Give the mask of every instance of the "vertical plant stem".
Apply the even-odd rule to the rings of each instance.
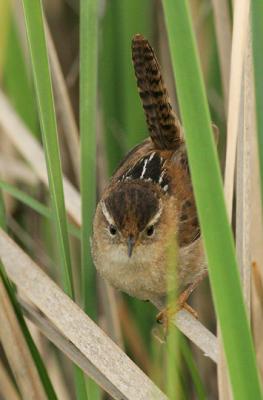
[[[178,329],[171,325],[167,339],[166,351],[167,357],[167,395],[169,399],[181,398],[180,394],[182,390],[181,387],[179,371],[180,369],[180,357],[179,338],[179,334]]]
[[[183,121],[191,173],[201,228],[208,261],[210,278],[214,302],[220,325],[233,394],[236,399],[262,399],[262,394],[256,364],[255,355],[243,300],[232,235],[228,220],[223,196],[222,183],[211,126],[211,122],[197,52],[196,45],[191,24],[189,9],[186,0],[167,0],[163,2],[173,65],[176,78],[180,108]]]
[[[231,26],[228,1],[226,0],[212,0],[213,7],[214,13],[215,27],[217,42],[221,75],[224,98],[225,109],[227,110],[228,105],[229,89],[230,64],[231,46]]]
[[[236,149],[240,115],[242,82],[243,72],[243,68],[245,49],[247,45],[249,14],[249,0],[241,0],[235,3],[234,8],[234,15],[233,32],[231,56],[230,86],[229,91],[229,102],[227,128],[227,137],[226,160],[224,185],[226,204],[230,222],[232,219],[233,198],[234,188],[234,177],[236,158]]]
[[[180,377],[179,373],[180,369],[179,364],[180,366],[179,332],[175,326],[170,326],[167,339],[167,346],[166,357],[167,361],[166,365],[167,369],[167,394],[168,398],[173,399],[180,397],[181,388],[180,385]],[[173,244],[169,246],[167,253],[167,264],[168,274],[167,276],[171,279],[167,279],[167,307],[171,306],[171,304],[176,304],[178,294],[176,289],[178,288],[177,282],[178,276],[177,272],[178,256],[178,248]]]
[[[259,160],[260,164],[261,190],[261,200],[263,205],[263,112],[262,114],[263,106],[262,74],[263,68],[263,45],[262,47],[263,39],[263,4],[261,0],[254,0],[251,2],[252,20],[252,26],[253,48],[253,58],[255,86],[256,108],[257,133],[258,137]]]
[[[180,347],[182,354],[182,356],[189,370],[193,382],[197,397],[198,400],[206,400],[208,396],[207,396],[203,382],[199,371],[195,361],[193,352],[191,347],[184,336],[180,334]]]
[[[80,128],[81,160],[81,177],[80,181],[82,202],[81,207],[82,214],[81,257],[82,295],[84,306],[84,310],[95,320],[97,312],[96,307],[96,275],[92,260],[90,248],[90,239],[92,231],[92,221],[96,203],[96,128],[97,84],[97,79],[98,33],[98,0],[81,0],[80,15]],[[87,380],[87,389],[89,398],[94,400],[99,398],[99,391],[97,386],[93,381]]]
[[[64,290],[70,297],[74,297],[69,246],[67,227],[67,223],[64,200],[64,194],[63,190],[61,164],[58,144],[57,129],[49,68],[45,38],[44,34],[43,15],[42,5],[40,0],[35,0],[33,4],[30,0],[23,0],[24,10],[33,71],[38,107],[39,116],[41,124],[42,135],[45,151],[46,162],[48,171],[49,186],[51,197],[51,202],[57,233],[59,252],[61,260],[61,266]]]
[[[59,252],[62,268],[63,287],[65,292],[74,300],[74,293],[72,276],[66,213],[65,208],[60,156],[59,152],[56,121],[52,89],[44,30],[44,25],[42,5],[41,0],[35,0],[33,4],[30,0],[23,0],[27,31],[32,63],[33,74],[37,98],[39,116],[40,120],[46,160],[51,198],[51,204],[57,232]],[[83,400],[87,399],[85,388],[84,374],[77,366],[74,371],[75,372],[76,388],[78,399]]]
[[[79,136],[77,126],[75,120],[73,111],[67,89],[63,74],[53,40],[47,21],[45,20],[45,29],[47,40],[47,45],[49,56],[51,71],[57,109],[58,117],[61,121],[71,161],[74,172],[75,178],[78,185],[79,185],[80,173]]]
[[[95,270],[92,263],[89,240],[92,232],[92,221],[96,203],[96,114],[97,92],[97,9],[97,0],[90,1],[86,0],[81,0],[81,15],[80,28],[81,35],[80,42],[80,122],[81,144],[81,185],[82,207],[82,239],[81,237],[82,257],[81,262],[82,266],[82,270],[84,309],[94,318],[96,315],[96,307],[95,274]]]
[[[251,207],[256,207],[256,198],[254,201],[254,193],[252,193],[252,186],[251,177],[254,172],[252,159],[253,155],[252,144],[255,133],[256,135],[255,122],[255,111],[252,56],[252,50],[251,35],[249,35],[246,50],[244,64],[244,71],[242,105],[242,118],[237,145],[237,161],[236,192],[236,241],[237,253],[242,281],[243,287],[243,291],[249,319],[250,319],[251,303],[251,252],[253,237],[251,234],[252,229],[251,224]]]
[[[225,171],[224,185],[226,204],[230,222],[232,221],[233,200],[235,183],[235,172],[238,134],[243,128],[243,102],[244,62],[245,50],[248,43],[249,2],[246,0],[242,0],[234,5],[234,10],[233,33],[231,55],[231,66],[229,88],[229,100],[228,109],[227,132],[226,162]],[[219,396],[220,400],[227,399],[231,399],[231,391],[227,374],[225,357],[221,339],[221,333],[219,332],[220,353],[218,371],[218,380]]]
[[[261,0],[254,0],[251,2],[252,30],[252,47],[254,78],[256,121],[257,139],[253,144],[252,148],[254,173],[252,177],[252,189],[254,205],[252,212],[251,222],[253,239],[252,255],[254,263],[252,272],[254,280],[253,291],[253,301],[252,316],[255,344],[257,351],[257,358],[261,376],[263,376],[263,372],[262,341],[261,337],[262,327],[262,286],[263,277],[262,270],[263,260],[262,245],[262,234],[263,178],[263,117],[262,113],[263,107],[263,93],[262,89],[263,85],[262,75],[263,65],[263,48],[262,44],[263,36],[263,4]],[[260,182],[260,193],[258,193],[258,182]],[[255,151],[259,152],[257,160]],[[259,197],[261,201],[261,208],[259,205]],[[258,217],[261,212],[261,219]],[[259,169],[258,167],[258,158],[259,159]]]

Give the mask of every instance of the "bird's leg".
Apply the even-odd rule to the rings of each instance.
[[[166,333],[171,319],[176,313],[182,309],[184,309],[189,312],[196,318],[198,318],[198,314],[197,313],[191,306],[186,303],[189,297],[196,288],[207,275],[207,271],[206,271],[202,274],[191,284],[182,292],[177,300],[169,305],[163,310],[159,313],[158,313],[156,318],[157,322],[163,324],[164,328],[164,330]]]

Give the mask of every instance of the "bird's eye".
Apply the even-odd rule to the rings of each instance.
[[[109,231],[111,235],[111,236],[115,236],[117,233],[117,229],[114,225],[110,225],[109,227]]]
[[[154,233],[154,226],[152,225],[150,226],[146,229],[146,233],[148,237],[151,237]]]

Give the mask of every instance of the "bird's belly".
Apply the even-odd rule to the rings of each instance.
[[[167,261],[164,256],[158,257],[155,255],[154,248],[147,251],[145,249],[135,250],[131,257],[128,256],[126,247],[115,249],[106,249],[108,250],[100,253],[100,257],[94,257],[96,267],[102,276],[116,288],[142,300],[150,300],[158,298],[163,298],[166,294],[169,280],[169,287],[174,289],[178,288],[179,292],[186,286],[195,281],[207,268],[201,240],[197,240],[196,242],[184,248],[179,250],[179,256],[174,269],[170,271],[167,267]]]

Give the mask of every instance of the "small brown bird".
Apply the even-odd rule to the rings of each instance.
[[[148,41],[141,35],[137,34],[132,40],[132,56],[139,92],[146,116],[150,137],[130,151],[121,163],[111,179],[98,204],[93,226],[92,252],[95,265],[100,274],[116,288],[140,299],[149,300],[158,305],[166,298],[168,279],[170,288],[176,288],[181,294],[178,301],[179,307],[189,307],[185,302],[196,286],[206,273],[207,267],[196,210],[185,144],[180,123],[172,110],[167,91],[162,78],[158,61]],[[176,256],[176,273],[169,273],[169,260],[170,248]]]

